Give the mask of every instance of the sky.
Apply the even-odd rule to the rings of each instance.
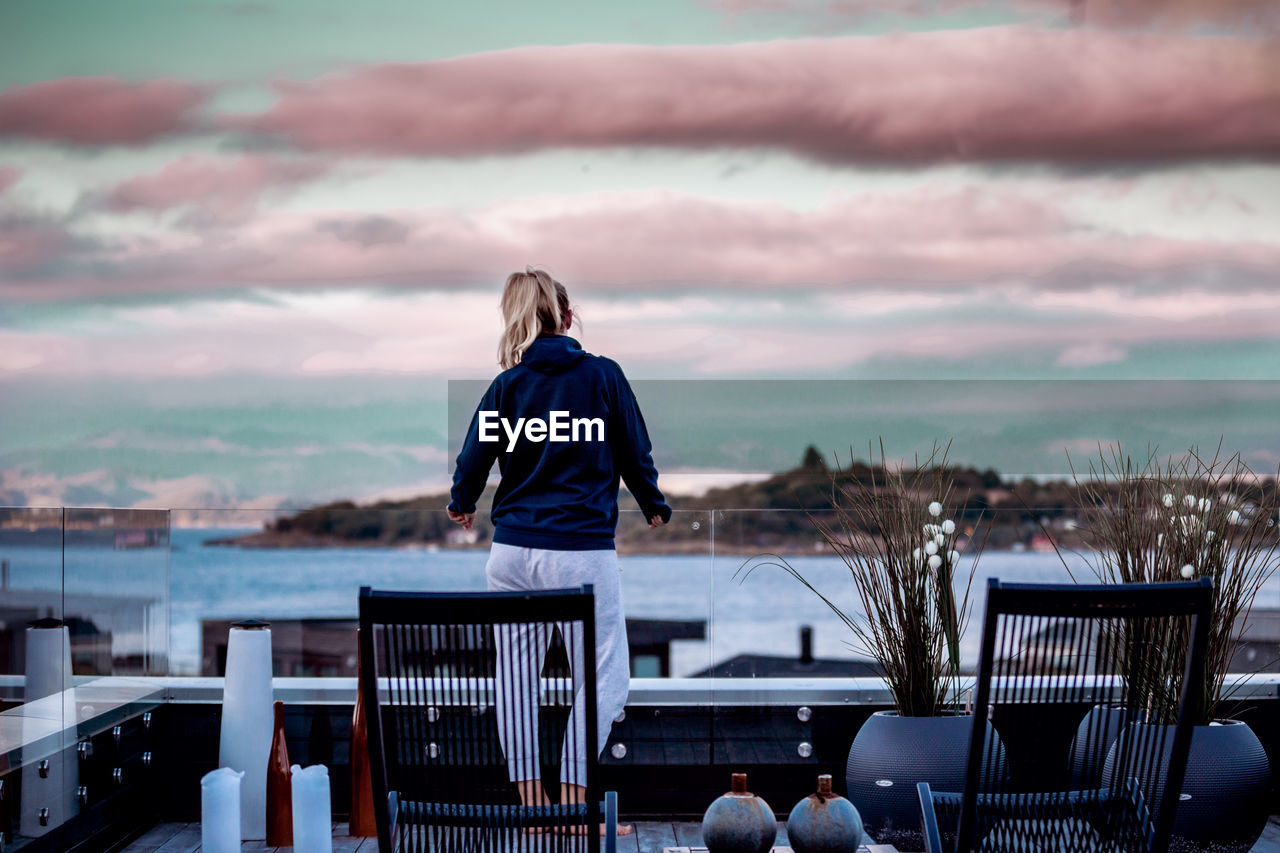
[[[1176,449],[1223,439],[1262,470],[1280,461],[1273,425],[1280,345],[1280,13],[1264,0],[659,0],[637,3],[165,2],[7,2],[0,16],[0,504],[270,508],[438,491],[449,478],[450,380],[486,380],[497,372],[498,294],[507,272],[540,264],[570,289],[584,347],[620,361],[647,409],[665,489],[686,492],[791,466],[810,442],[831,453],[885,435],[891,452],[909,455],[935,439],[955,438],[953,458],[1016,473],[1064,473],[1067,451],[1118,439]],[[942,408],[890,389],[919,379],[945,382]],[[695,388],[715,388],[717,407],[699,406]],[[1053,399],[1074,401],[1076,416],[1054,415]],[[1225,406],[1212,386],[1245,389]]]

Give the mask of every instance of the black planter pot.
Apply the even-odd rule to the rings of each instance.
[[[1268,818],[1267,796],[1271,775],[1270,764],[1263,745],[1248,725],[1240,721],[1219,721],[1211,725],[1196,726],[1193,731],[1187,767],[1173,832],[1174,840],[1197,845],[1212,841],[1214,851],[1248,851],[1259,838]],[[1166,754],[1172,748],[1173,726],[1153,727],[1135,723],[1127,728],[1122,737],[1151,737],[1164,728],[1164,750]],[[1122,743],[1117,742],[1110,751],[1103,772],[1103,779],[1110,779]],[[1148,803],[1157,804],[1163,791],[1162,779],[1148,795]]]
[[[855,737],[848,756],[846,775],[848,796],[862,818],[866,832],[882,844],[892,844],[903,850],[923,849],[920,827],[921,816],[916,784],[925,781],[936,791],[958,792],[963,790],[966,763],[972,730],[972,716],[955,714],[938,717],[901,717],[894,711],[880,711],[868,718]],[[996,762],[1005,767],[1004,749],[995,730],[988,721],[986,733],[988,748],[994,738]]]
[[[1119,705],[1097,705],[1086,714],[1079,726],[1071,746],[1071,785],[1073,789],[1084,789],[1097,787],[1102,777],[1103,768],[1111,746],[1136,712]]]

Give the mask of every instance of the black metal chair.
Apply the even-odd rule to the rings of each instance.
[[[601,803],[597,744],[594,601],[591,585],[576,589],[509,592],[432,593],[376,591],[362,587],[359,599],[362,697],[368,712],[368,736],[380,851],[600,853],[600,824],[604,819],[606,853],[616,851],[616,794],[608,792]],[[583,802],[522,805],[517,781],[540,779],[552,801],[559,799],[559,780],[585,787]]]
[[[974,723],[963,792],[933,792],[927,783],[918,783],[923,830],[929,853],[984,851],[1113,851],[1117,853],[1162,853],[1168,848],[1185,770],[1193,726],[1198,718],[1209,626],[1213,586],[1208,578],[1184,583],[1101,585],[989,583],[974,701]],[[989,718],[1028,704],[1074,706],[1084,718],[1071,745],[1035,755],[1036,773],[1005,773],[1000,763],[984,757],[984,735]],[[1159,719],[1153,709],[1172,708],[1176,697],[1176,719]]]

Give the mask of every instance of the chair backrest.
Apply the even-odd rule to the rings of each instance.
[[[1096,837],[1116,851],[1164,850],[1168,844],[1184,775],[1192,728],[1200,716],[1213,587],[1208,578],[1193,582],[1111,585],[989,583],[974,701],[974,725],[956,831],[956,851],[1003,849],[1088,849],[1087,837]],[[995,739],[983,739],[989,719],[1030,703],[1073,707],[1080,724],[1073,741],[1037,751],[1035,779],[994,759]]]
[[[359,599],[361,675],[380,849],[391,850],[563,849],[566,826],[596,827],[600,822],[599,805],[593,593],[589,585],[576,589],[505,592],[432,593],[361,590]],[[516,780],[542,779],[554,803],[564,771],[561,757],[586,753],[585,776],[577,770],[572,780],[586,787],[585,801],[574,810],[522,808]],[[599,832],[578,832],[577,849],[599,853]]]

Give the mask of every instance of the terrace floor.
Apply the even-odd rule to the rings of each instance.
[[[618,853],[661,853],[664,847],[702,847],[699,822],[665,822],[645,821],[632,823],[636,830],[630,835],[619,838]],[[124,853],[199,853],[201,844],[200,824],[196,823],[165,823],[155,827],[126,848]],[[333,830],[333,853],[377,853],[376,839],[355,838],[347,836],[347,823],[336,823]],[[1280,853],[1280,816],[1273,816],[1251,853]],[[269,848],[262,842],[247,842],[242,845],[242,852],[293,851],[293,847]],[[784,823],[779,823],[776,846],[784,847],[788,845]]]
[[[662,853],[663,848],[676,846],[697,847],[702,845],[699,822],[631,822],[635,829],[634,833],[618,838],[618,853]],[[123,853],[199,853],[201,845],[201,832],[199,823],[166,823],[156,826],[124,849]],[[333,831],[333,853],[377,853],[377,839],[349,837],[346,823],[335,823]],[[293,851],[292,847],[267,847],[263,841],[243,843],[242,852],[264,853]],[[780,823],[776,846],[787,846],[785,824]],[[1279,844],[1274,853],[1280,853]]]
[[[699,822],[631,822],[635,829],[632,834],[618,838],[618,853],[662,853],[663,848],[676,846],[697,847],[702,845]],[[201,845],[201,832],[199,823],[166,823],[156,826],[124,849],[123,853],[199,853]],[[347,823],[335,823],[333,831],[333,853],[377,853],[376,839],[355,838],[347,835]],[[292,847],[267,847],[263,841],[243,843],[242,852],[264,853],[293,851]],[[785,824],[780,823],[776,846],[787,845]],[[1280,853],[1279,844],[1274,853]]]

